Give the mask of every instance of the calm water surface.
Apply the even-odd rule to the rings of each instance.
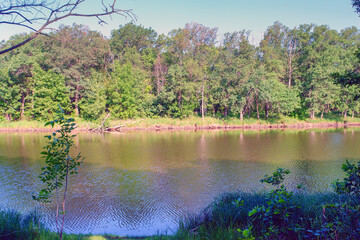
[[[293,187],[300,183],[304,185],[308,191],[331,191],[330,183],[338,178],[342,178],[343,174],[340,168],[345,159],[360,159],[360,129],[347,129],[325,130],[245,131],[175,132],[97,134],[80,133],[75,141],[79,149],[86,158],[85,162],[78,175],[71,178],[66,230],[70,233],[105,233],[123,235],[146,235],[160,233],[171,233],[176,229],[178,220],[187,214],[199,212],[219,194],[230,191],[256,192],[264,190],[264,186],[258,182],[264,174],[273,172],[277,167],[289,168],[291,173],[286,184]],[[41,205],[31,200],[31,195],[40,189],[37,177],[43,164],[39,154],[46,143],[45,134],[21,133],[0,133],[0,206],[26,212],[35,208],[41,212],[49,226],[53,226],[52,219],[54,208],[53,204]]]

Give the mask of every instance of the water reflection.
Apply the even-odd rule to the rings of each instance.
[[[294,189],[298,183],[303,184],[308,191],[330,191],[330,182],[342,177],[341,165],[345,159],[359,159],[360,151],[358,144],[360,140],[360,129],[348,129],[332,130],[281,130],[253,131],[169,132],[105,134],[81,134],[75,139],[79,149],[87,158],[79,174],[71,179],[66,231],[78,233],[109,233],[123,235],[133,235],[152,234],[176,229],[178,219],[189,213],[200,211],[215,197],[223,192],[240,190],[248,192],[261,191],[265,188],[259,181],[265,173],[270,173],[278,167],[289,168],[292,172],[287,181]],[[36,207],[41,210],[51,226],[51,216],[54,212],[54,205],[38,205],[31,200],[31,194],[37,191],[39,182],[37,178],[41,164],[40,153],[46,142],[42,134],[5,133],[0,135],[0,205],[25,212]]]

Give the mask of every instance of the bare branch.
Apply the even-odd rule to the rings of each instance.
[[[22,42],[8,48],[0,50],[0,55],[17,48],[25,44],[35,38],[40,34],[43,34],[44,30],[49,29],[49,25],[53,24],[66,18],[74,17],[91,18],[97,18],[100,25],[107,23],[104,17],[116,14],[126,17],[130,17],[133,21],[136,17],[131,10],[124,10],[116,8],[116,0],[111,0],[111,4],[107,5],[102,1],[103,8],[101,12],[89,13],[82,13],[78,11],[80,5],[87,0],[69,0],[65,3],[61,0],[19,0],[15,1],[11,0],[1,0],[0,5],[0,24],[10,24],[20,26],[29,29],[34,32],[29,37]],[[40,24],[40,28],[35,28],[33,24]]]
[[[37,31],[37,30],[31,27],[26,25],[26,24],[19,23],[15,23],[7,22],[0,21],[0,24],[6,24],[15,25],[30,29],[31,30],[35,32]]]
[[[10,107],[16,111],[20,111],[20,109],[16,109],[9,103],[0,95],[0,99],[4,102]]]

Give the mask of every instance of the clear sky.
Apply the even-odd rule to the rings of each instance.
[[[301,24],[308,24],[313,23],[319,25],[325,24],[334,29],[339,30],[352,26],[360,27],[360,17],[354,11],[351,5],[351,0],[243,0],[117,0],[117,7],[124,9],[132,9],[137,18],[137,24],[152,28],[159,33],[163,33],[167,34],[170,30],[183,27],[187,22],[197,22],[209,27],[218,27],[220,34],[227,32],[239,31],[244,29],[253,31],[251,39],[255,43],[259,41],[266,30],[268,26],[272,25],[275,21],[279,21],[289,27],[292,28]],[[112,29],[117,29],[120,25],[124,25],[132,19],[119,16],[113,16],[108,25],[102,26],[97,25],[97,20],[71,18],[62,23],[69,24],[75,22],[81,24],[89,25],[91,29],[102,32],[105,36],[109,37]],[[25,31],[25,29],[0,24],[0,40],[8,39],[11,35]],[[100,8],[99,2],[102,0],[87,0],[80,10],[85,11],[94,11]]]

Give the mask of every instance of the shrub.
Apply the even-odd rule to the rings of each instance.
[[[351,163],[347,160],[346,159],[346,163],[342,165],[342,169],[346,174],[346,178],[345,176],[343,183],[338,180],[333,183],[333,186],[335,190],[338,194],[360,195],[360,160],[357,165]]]

